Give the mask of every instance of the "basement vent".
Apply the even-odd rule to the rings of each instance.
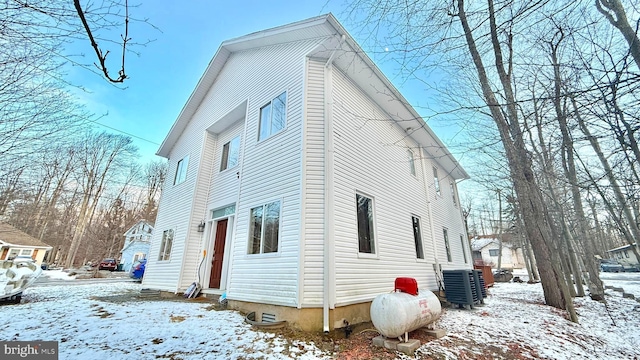
[[[276,322],[276,316],[273,314],[263,313],[262,316],[262,322],[268,323],[272,323]]]

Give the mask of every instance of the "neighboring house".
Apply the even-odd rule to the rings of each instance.
[[[5,260],[12,259],[19,255],[28,256],[35,260],[38,265],[41,265],[44,259],[46,252],[52,249],[52,247],[37,239],[25,233],[6,223],[0,222],[0,260]]]
[[[608,250],[611,258],[615,259],[626,269],[636,268],[640,265],[640,261],[636,257],[630,244],[613,249]],[[636,244],[634,244],[639,254],[640,252],[640,247]]]
[[[152,223],[150,223],[145,220],[141,220],[133,226],[124,234],[125,238],[124,246],[121,252],[120,262],[122,265],[122,270],[129,271],[134,263],[138,260],[146,258],[149,250],[154,228]]]
[[[230,308],[256,312],[258,320],[264,313],[304,330],[329,330],[343,326],[345,320],[352,324],[369,320],[369,305],[376,295],[393,291],[395,277],[415,277],[421,289],[437,290],[440,269],[470,269],[472,264],[455,183],[469,176],[415,111],[331,14],[251,34],[222,43],[157,153],[169,159],[169,170],[162,194],[143,287],[179,293],[198,280],[205,294],[226,294]]]
[[[484,264],[493,266],[491,268],[497,268],[498,258],[500,251],[500,243],[498,239],[498,235],[485,235],[474,237],[471,241],[471,247],[474,261],[481,260]],[[502,248],[501,267],[503,269],[520,269],[525,268],[525,263],[522,248],[514,244],[511,240],[509,234],[503,234]]]

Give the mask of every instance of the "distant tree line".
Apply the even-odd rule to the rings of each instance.
[[[75,100],[69,89],[82,89],[82,84],[70,84],[65,78],[65,69],[70,65],[83,67],[111,82],[120,83],[126,79],[125,56],[136,44],[131,41],[128,29],[130,21],[141,21],[131,17],[128,0],[88,1],[44,1],[0,0],[0,219],[54,247],[47,259],[68,267],[78,265],[90,260],[97,261],[106,256],[117,257],[127,229],[142,218],[154,222],[161,185],[166,171],[164,162],[139,163],[137,151],[130,137],[97,131],[93,125],[98,118]],[[73,43],[84,44],[95,56],[88,59],[81,55],[68,52],[66,48]],[[110,64],[118,70],[109,71]]]

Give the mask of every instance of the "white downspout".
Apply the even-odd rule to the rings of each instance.
[[[432,200],[430,197],[429,186],[427,174],[428,174],[427,169],[425,162],[426,154],[427,154],[426,149],[420,147],[420,155],[422,167],[423,181],[424,186],[427,199],[428,210],[429,216],[429,224],[431,235],[433,250],[434,254],[434,265],[433,263],[434,271],[436,276],[436,280],[438,287],[440,287],[440,283],[438,279],[440,269],[440,265],[438,261],[438,249],[436,243],[435,232],[433,220]]]
[[[333,287],[333,260],[332,251],[334,247],[333,236],[333,228],[328,220],[333,218],[333,195],[334,190],[333,177],[333,138],[332,115],[332,61],[337,50],[341,48],[346,38],[344,34],[342,34],[338,45],[333,51],[325,64],[324,75],[324,164],[324,180],[325,184],[324,211],[324,228],[323,277],[323,329],[326,334],[330,331],[329,316],[329,311],[332,299]]]

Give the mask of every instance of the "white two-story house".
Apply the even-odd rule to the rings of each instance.
[[[169,159],[169,172],[162,194],[143,286],[176,293],[183,292],[194,281],[202,285],[204,294],[226,294],[231,308],[265,314],[306,330],[330,330],[348,323],[368,322],[370,303],[376,295],[393,290],[395,277],[415,277],[421,289],[438,290],[437,274],[443,269],[472,268],[455,182],[469,177],[429,127],[331,14],[231,39],[222,43],[157,153]]]

